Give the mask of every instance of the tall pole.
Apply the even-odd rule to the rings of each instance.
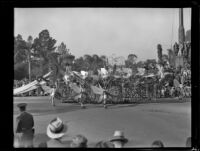
[[[29,82],[31,82],[31,63],[30,52],[28,58],[29,70]]]
[[[185,32],[183,22],[183,8],[179,8],[179,44],[183,44],[185,40]]]

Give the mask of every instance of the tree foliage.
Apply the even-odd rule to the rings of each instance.
[[[41,67],[40,71],[43,72],[40,74],[44,74],[48,72],[48,55],[52,52],[54,52],[56,48],[55,46],[56,40],[51,37],[48,30],[44,30],[40,32],[38,37],[34,39],[33,45],[34,57],[40,59],[40,69]]]
[[[69,49],[67,49],[66,45],[62,42],[57,48],[56,52],[57,52],[62,55],[69,55],[70,53],[69,54]]]

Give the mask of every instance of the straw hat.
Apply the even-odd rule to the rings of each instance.
[[[123,132],[118,130],[116,131],[115,131],[112,139],[110,140],[111,142],[116,141],[120,141],[125,143],[129,142],[128,141],[127,137],[126,139]]]
[[[63,124],[63,122],[60,118],[56,117],[58,118],[53,119],[47,127],[47,136],[53,139],[59,138],[65,135],[65,133],[67,130],[67,125]]]

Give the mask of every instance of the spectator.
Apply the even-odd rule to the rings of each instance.
[[[152,145],[153,148],[163,148],[164,146],[163,142],[159,140],[157,140],[153,142]]]
[[[74,137],[72,141],[71,146],[73,148],[87,148],[87,143],[88,141],[86,137],[82,135],[78,135]]]
[[[114,148],[114,144],[110,143],[112,142],[101,141],[99,142],[95,145],[95,148]]]
[[[186,147],[191,147],[191,137],[188,137],[186,141]]]
[[[114,134],[113,138],[109,141],[112,142],[114,146],[114,148],[123,148],[124,146],[128,141],[128,139],[124,137],[124,133],[121,131],[115,131]]]
[[[21,113],[20,114],[16,119],[16,128],[15,132],[17,133],[18,143],[19,143],[19,147],[33,147],[34,127],[33,129],[34,125],[34,121],[33,116],[29,113],[26,112],[26,105],[28,104],[24,103],[21,103],[16,106],[19,107]]]
[[[39,147],[56,148],[65,148],[70,146],[62,142],[62,140],[61,140],[67,130],[67,125],[63,124],[63,122],[60,118],[56,117],[58,118],[53,119],[47,127],[47,135],[50,139],[50,140],[44,143],[44,142],[39,144]]]

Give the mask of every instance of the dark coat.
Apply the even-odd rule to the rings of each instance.
[[[34,131],[33,126],[34,128],[34,121],[33,117],[30,113],[24,112],[20,114],[16,119],[16,127],[15,131],[17,134],[19,140],[18,140],[20,144],[21,147],[32,147],[33,145],[33,141]]]
[[[46,142],[40,143],[38,147],[41,148],[70,148],[71,141],[64,142],[58,139],[52,139]]]

